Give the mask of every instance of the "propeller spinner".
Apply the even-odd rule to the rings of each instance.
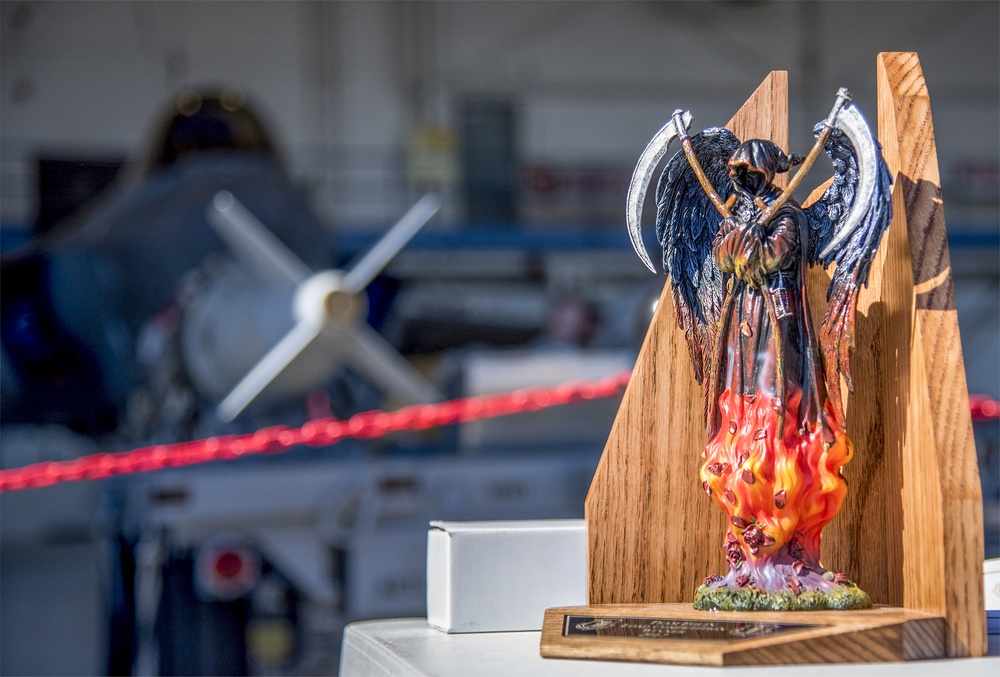
[[[314,273],[258,220],[230,193],[224,191],[217,194],[208,210],[208,221],[235,254],[272,283],[294,290],[293,305],[294,326],[264,355],[222,400],[217,408],[217,416],[224,421],[232,421],[253,403],[304,392],[328,381],[337,365],[349,363],[395,396],[407,402],[429,402],[442,400],[441,394],[384,339],[364,322],[368,306],[363,290],[441,207],[441,199],[435,194],[425,195],[397,222],[375,246],[347,271],[332,269]]]

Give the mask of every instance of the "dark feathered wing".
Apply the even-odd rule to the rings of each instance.
[[[656,233],[663,250],[664,267],[672,282],[672,293],[679,324],[685,333],[697,381],[701,383],[717,337],[714,333],[722,301],[722,276],[714,261],[712,243],[722,218],[706,194],[690,166],[682,150],[668,162],[661,175],[656,192],[657,215]],[[709,128],[691,138],[693,149],[708,179],[723,200],[728,198],[733,189],[728,173],[727,161],[740,143],[734,134],[725,128]]]
[[[881,155],[881,148],[876,141],[877,169],[874,195],[859,225],[850,236],[824,257],[819,255],[833,239],[852,207],[858,185],[858,159],[851,141],[840,130],[835,130],[824,147],[835,168],[833,181],[821,198],[806,211],[809,224],[808,260],[812,264],[828,265],[832,262],[837,264],[827,295],[828,305],[820,332],[820,347],[823,357],[827,390],[841,424],[843,420],[840,375],[844,376],[849,389],[853,389],[850,371],[850,354],[855,344],[854,323],[857,294],[861,285],[867,285],[870,266],[883,235],[891,220],[891,175]],[[813,130],[818,137],[824,123],[819,122]]]

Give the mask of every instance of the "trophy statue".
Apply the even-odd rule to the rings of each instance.
[[[773,71],[727,124],[690,135],[691,115],[676,111],[641,154],[627,198],[628,231],[639,257],[653,270],[639,221],[646,188],[674,140],[681,148],[664,167],[656,188],[656,232],[668,277],[587,496],[589,605],[547,609],[539,649],[544,658],[585,658],[716,665],[895,661],[984,655],[987,646],[984,605],[982,501],[955,306],[929,98],[916,53],[880,53],[877,60],[877,135],[844,91],[838,93],[830,115],[814,128],[815,144],[805,157],[788,153],[787,73]],[[833,163],[833,177],[800,204],[791,196],[823,151]]]
[[[850,363],[858,288],[867,282],[871,261],[891,218],[891,179],[877,143],[847,89],[840,89],[829,117],[815,126],[816,142],[808,156],[786,155],[776,143],[765,139],[740,140],[728,129],[716,127],[688,137],[691,115],[677,110],[640,156],[629,191],[627,217],[632,243],[646,266],[655,271],[644,246],[640,226],[643,200],[652,171],[672,140],[679,139],[683,148],[666,164],[656,190],[656,229],[679,323],[685,334],[695,378],[703,387],[706,443],[700,486],[725,511],[729,524],[724,544],[729,573],[707,577],[695,596],[695,608],[730,610],[852,608],[871,607],[870,598],[841,574],[826,571],[819,563],[821,529],[837,514],[848,488],[840,470],[854,454],[841,403],[841,375],[851,388]],[[824,149],[833,162],[834,178],[819,200],[806,210],[791,195]],[[806,276],[809,265],[837,265],[827,292],[829,305],[817,334],[810,316]],[[774,185],[774,178],[796,165],[802,165],[784,190]]]

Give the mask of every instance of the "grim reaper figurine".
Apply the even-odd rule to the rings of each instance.
[[[690,114],[677,111],[646,148],[639,161],[629,190],[628,225],[633,245],[643,262],[653,271],[639,228],[642,203],[653,170],[675,137],[683,147],[665,166],[656,189],[657,233],[679,323],[685,334],[696,378],[703,388],[707,443],[700,473],[703,488],[729,517],[724,546],[730,569],[726,576],[710,575],[696,593],[695,608],[724,610],[858,608],[871,606],[868,596],[841,574],[824,570],[819,561],[821,529],[837,514],[848,488],[840,470],[854,452],[846,432],[840,385],[842,375],[851,389],[850,365],[857,291],[867,281],[872,258],[891,217],[890,175],[867,123],[842,88],[828,119],[815,126],[816,143],[808,156],[787,155],[770,140],[740,140],[725,128],[710,128],[689,138]],[[805,210],[790,196],[823,149],[831,158],[835,173],[831,185],[813,206]],[[808,266],[837,264],[828,293],[828,308],[817,335],[808,309],[805,276]],[[773,185],[775,175],[802,164],[783,192]]]

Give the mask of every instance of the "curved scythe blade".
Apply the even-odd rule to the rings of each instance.
[[[678,129],[672,117],[652,138],[640,156],[633,174],[628,191],[626,215],[629,235],[633,246],[640,259],[653,273],[657,272],[649,256],[642,238],[641,225],[641,215],[646,191],[653,173],[657,165],[667,152],[670,142],[676,137],[685,135],[693,119],[691,112],[685,112],[680,116],[685,129]]]
[[[877,160],[876,142],[865,119],[856,106],[852,105],[840,111],[835,124],[850,140],[857,156],[859,176],[854,198],[848,215],[842,222],[835,235],[820,254],[820,258],[825,258],[838,246],[854,232],[869,209],[874,192],[878,165]]]

